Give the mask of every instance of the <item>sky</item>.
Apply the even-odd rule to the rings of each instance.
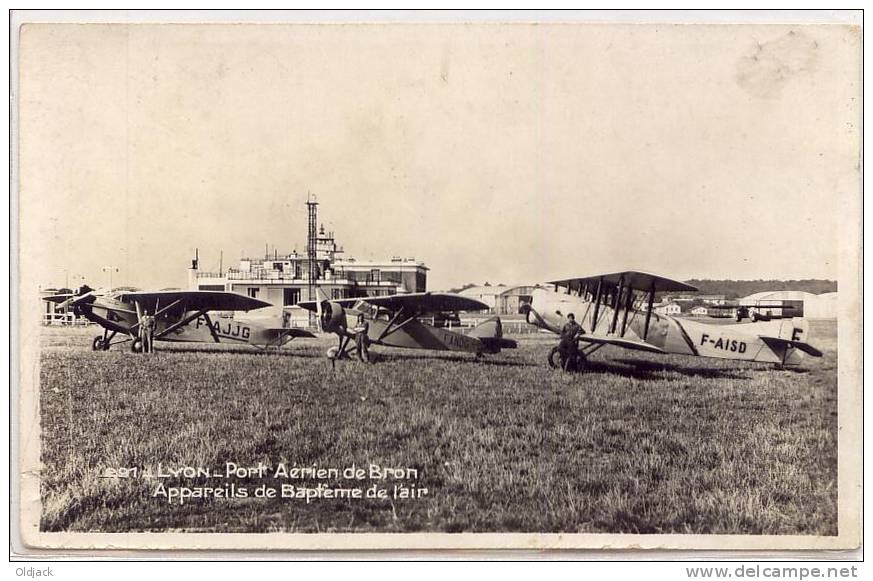
[[[759,279],[838,278],[844,228],[860,198],[860,32],[848,26],[560,24],[65,25],[28,24],[20,32],[19,145],[21,268],[42,286],[108,283],[103,266],[117,267],[112,283],[150,288],[184,286],[194,248],[199,248],[202,268],[217,269],[221,251],[227,268],[243,256],[262,256],[266,244],[282,253],[305,249],[307,195],[318,197],[320,222],[334,232],[347,254],[360,260],[413,256],[430,267],[428,289],[441,290],[471,282],[518,284],[625,269],[645,270],[673,278]]]

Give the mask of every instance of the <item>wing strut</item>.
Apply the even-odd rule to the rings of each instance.
[[[400,323],[395,325],[395,321],[399,318],[403,311],[402,307],[392,318],[377,340],[373,342],[379,343],[386,337],[398,331],[412,321],[416,319],[416,315],[410,315]]]
[[[138,300],[134,300],[134,304],[137,312],[137,323],[131,326],[127,331],[132,334],[141,325],[141,321],[144,314],[147,314]],[[157,311],[152,317],[156,320],[159,315],[160,315],[174,307],[182,301],[180,299],[173,302],[166,307]],[[166,330],[159,335],[155,335],[155,337],[163,336],[168,331]],[[178,328],[178,325],[172,325],[172,329]]]
[[[591,332],[595,331],[597,326],[599,310],[601,299],[602,294],[603,278],[599,277],[597,286],[596,293],[594,300],[595,305],[592,320],[592,325]]]
[[[644,342],[646,340],[649,328],[652,313],[654,297],[655,293],[655,285],[653,280],[650,287],[648,295],[648,304],[646,315],[644,327],[643,338]]]
[[[204,318],[207,324],[207,326],[215,343],[220,343],[220,339],[208,314],[209,313],[205,313]]]
[[[610,334],[616,333],[615,332],[617,325],[620,306],[620,302],[623,290],[624,290],[624,276],[622,275],[619,280],[618,286],[616,292],[613,303],[613,316],[609,331]]]
[[[625,301],[623,317],[622,316],[621,336],[624,337],[626,330],[628,316],[628,312],[631,310],[633,303],[633,287],[628,286],[626,290],[626,294]]]
[[[589,313],[591,309],[591,303],[590,301],[586,301],[586,308],[585,312],[581,318],[580,320],[584,325],[584,323],[587,319]],[[588,291],[586,289],[586,296],[587,298],[587,293]],[[594,327],[592,326],[591,331]]]
[[[403,312],[402,306],[399,310],[394,313],[384,330],[382,331],[376,341],[376,342],[380,342],[384,337],[388,335],[392,327],[396,320],[400,317]]]
[[[209,309],[201,309],[193,314],[180,320],[164,329],[163,331],[155,335],[155,338],[159,338],[164,336],[168,334],[178,328],[188,324],[193,320],[207,313]]]

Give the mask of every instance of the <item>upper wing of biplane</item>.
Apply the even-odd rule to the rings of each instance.
[[[588,321],[589,333],[583,340],[594,342],[594,337],[600,337],[597,342],[610,343],[633,349],[651,350],[645,344],[651,322],[655,293],[665,291],[698,291],[696,287],[685,283],[649,273],[634,271],[624,271],[597,275],[554,280],[549,283],[555,286],[555,290],[565,287],[567,294],[587,297],[589,304],[593,304],[593,310]],[[631,334],[639,337],[643,341],[638,341],[632,336],[627,336],[629,321],[633,327],[635,314],[644,303],[648,303],[642,328]]]
[[[153,312],[159,309],[164,310],[171,305],[180,305],[187,311],[247,311],[271,306],[271,304],[261,300],[231,292],[219,291],[193,290],[186,291],[174,290],[172,291],[133,292],[123,292],[118,294],[118,300],[135,303],[147,311]]]
[[[473,311],[489,309],[488,305],[478,300],[451,293],[434,293],[426,292],[374,297],[363,297],[331,300],[330,302],[346,307],[353,306],[359,302],[364,302],[370,305],[386,309],[394,312],[402,310],[408,312],[431,313],[462,311]],[[318,301],[301,301],[297,306],[312,311],[318,311]]]
[[[623,271],[614,273],[572,278],[550,281],[549,284],[566,288],[572,291],[577,290],[586,285],[596,285],[601,282],[611,286],[622,286],[640,291],[670,291],[675,292],[680,291],[693,292],[698,290],[697,288],[682,282],[649,273],[634,271]]]

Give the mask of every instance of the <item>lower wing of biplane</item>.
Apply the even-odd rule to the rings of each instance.
[[[445,293],[413,293],[409,294],[330,300],[324,297],[319,300],[302,302],[297,305],[318,314],[320,327],[323,331],[337,334],[339,338],[339,347],[328,352],[330,357],[342,357],[349,349],[349,341],[355,337],[351,330],[355,328],[358,316],[363,314],[367,322],[367,338],[370,343],[385,346],[416,349],[470,352],[478,356],[484,353],[496,353],[505,348],[516,348],[516,342],[503,337],[502,324],[498,317],[489,318],[465,334],[430,325],[420,320],[435,314],[464,311],[477,311],[487,309],[487,305],[479,301],[458,295]]]
[[[537,289],[527,310],[527,319],[530,324],[560,334],[568,314],[573,313],[584,332],[579,340],[589,345],[581,351],[585,356],[607,344],[628,349],[664,354],[668,353],[793,365],[799,364],[803,353],[818,357],[822,353],[808,343],[809,325],[803,318],[796,318],[735,325],[711,325],[654,313],[653,308],[655,294],[659,292],[696,291],[696,287],[655,275],[633,271],[551,281],[552,289]]]

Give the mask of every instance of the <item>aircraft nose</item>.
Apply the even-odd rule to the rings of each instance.
[[[535,318],[532,308],[530,304],[526,303],[526,304],[521,305],[519,309],[519,313],[524,315],[527,323],[531,324],[535,324]]]
[[[527,322],[532,325],[540,326],[541,320],[538,314],[532,307],[530,304],[525,304],[521,309],[522,314],[524,314]]]

